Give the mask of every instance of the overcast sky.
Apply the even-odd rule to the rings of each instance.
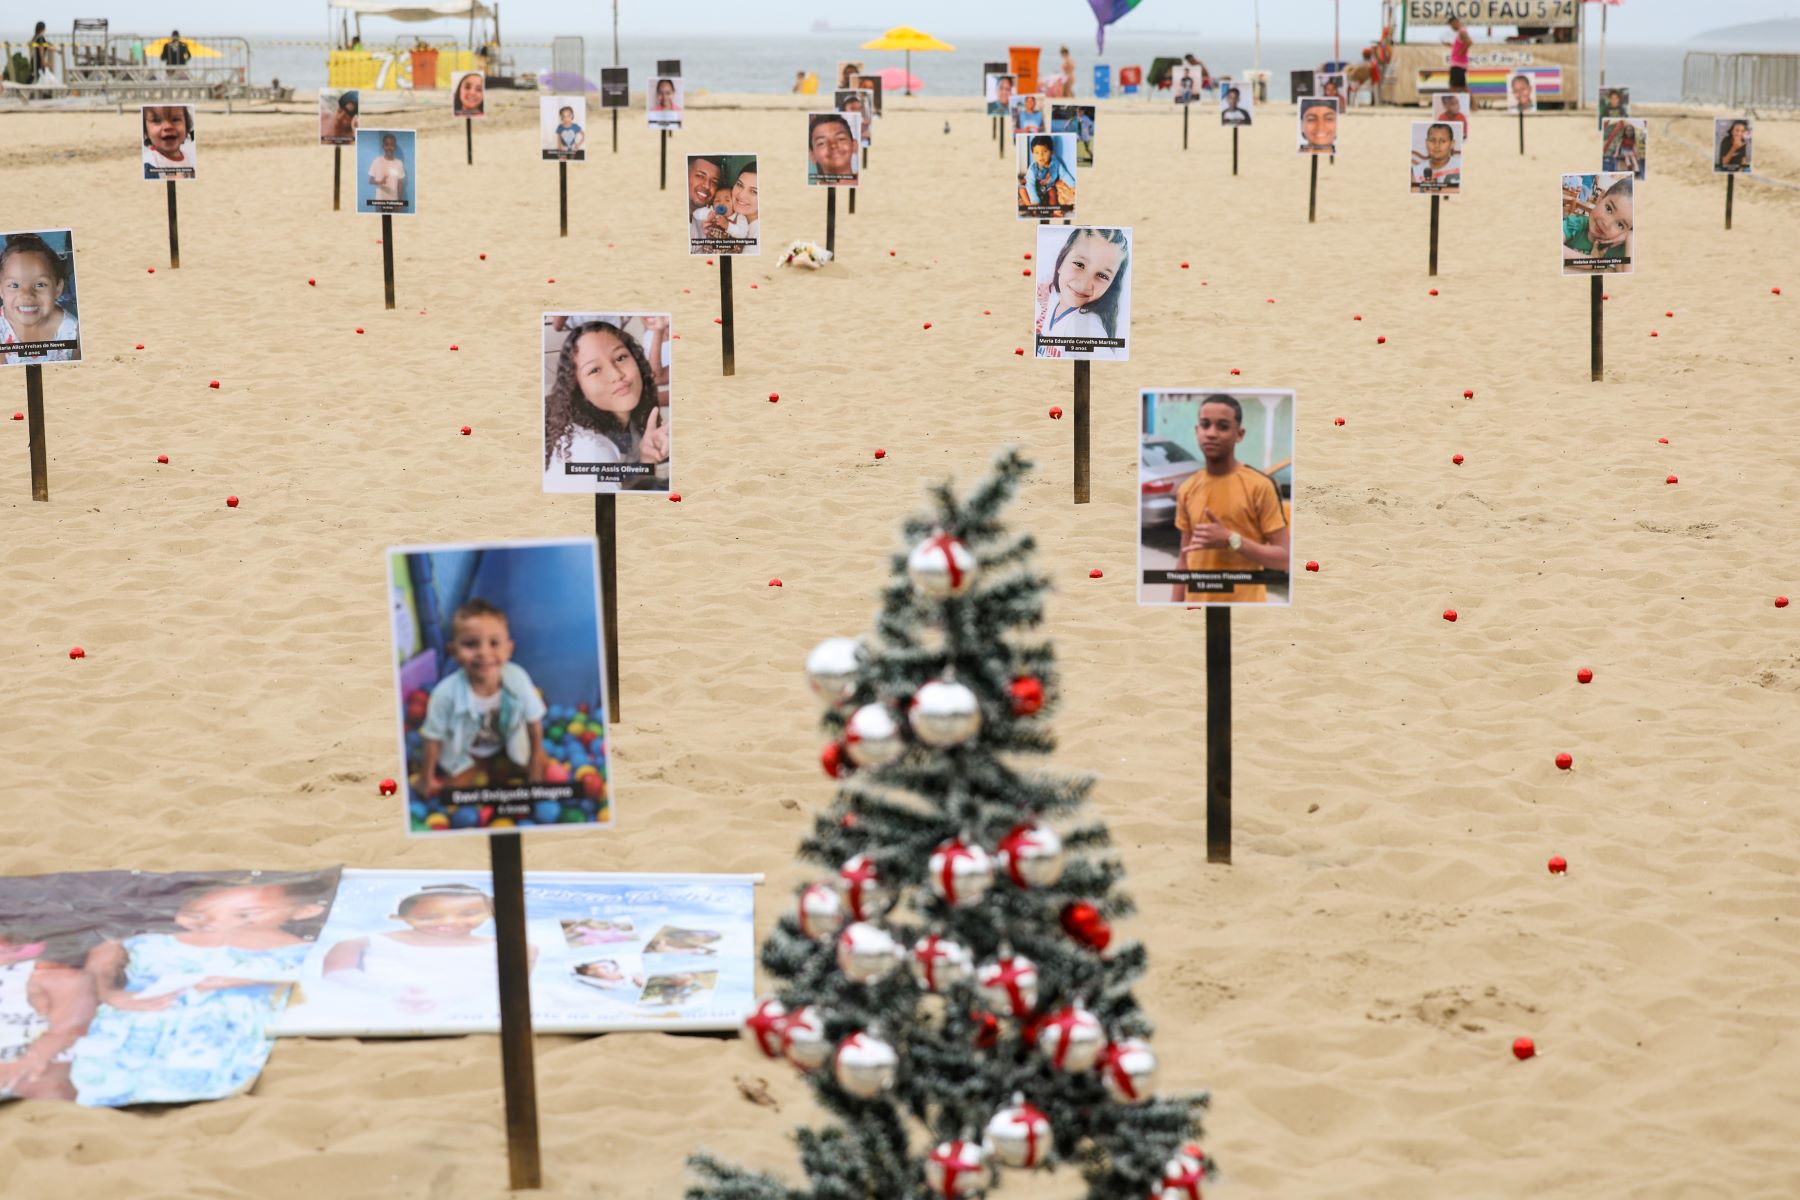
[[[804,35],[816,17],[840,26],[881,28],[904,22],[948,38],[977,35],[1046,39],[1084,36],[1091,52],[1094,23],[1087,0],[619,0],[621,35],[770,33]],[[53,30],[67,32],[75,16],[108,16],[116,29],[136,31],[181,27],[193,32],[256,34],[289,33],[324,37],[328,18],[323,0],[12,0],[4,26],[15,41],[29,33],[28,19],[44,19]],[[1609,13],[1610,36],[1622,42],[1676,42],[1710,28],[1779,17],[1800,17],[1800,0],[1627,0]],[[1112,29],[1122,32],[1181,32],[1193,37],[1250,40],[1255,0],[1146,0]],[[610,32],[612,0],[500,0],[503,35],[537,38],[557,33],[597,35]],[[1312,40],[1331,27],[1333,0],[1260,0],[1262,35],[1267,40]],[[1372,38],[1378,32],[1379,0],[1341,0],[1345,38]]]

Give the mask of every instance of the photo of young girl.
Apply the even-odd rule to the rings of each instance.
[[[9,366],[81,360],[72,233],[68,229],[5,233],[0,248],[0,361]]]
[[[92,977],[78,966],[59,961],[48,953],[49,945],[36,929],[20,920],[16,929],[8,926],[0,915],[0,1098],[75,1100],[76,1092],[70,1077],[73,1045],[87,1029],[99,1003]]]
[[[1039,227],[1036,252],[1036,311],[1034,325],[1035,356],[1056,358],[1122,360],[1128,359],[1130,316],[1130,228],[1068,227],[1046,225]]]
[[[481,1021],[499,1008],[499,989],[495,936],[476,932],[491,924],[494,906],[488,893],[470,884],[448,883],[427,886],[401,897],[389,919],[406,927],[333,943],[326,952],[321,975],[330,983],[357,991],[360,1002],[367,999],[388,1006],[387,1016],[452,1022]],[[527,946],[528,970],[537,962],[538,948]]]
[[[354,145],[360,107],[360,92],[353,89],[344,91],[322,90],[319,94],[320,116],[320,145]]]
[[[683,108],[682,81],[678,76],[662,75],[652,79],[647,100],[647,122],[651,128],[672,129],[681,129]]]
[[[711,189],[712,194],[689,213],[689,255],[714,254],[760,255],[760,220],[758,171],[756,155],[688,155],[690,182],[696,185],[701,196]],[[696,160],[703,160],[708,166],[697,170]],[[711,188],[716,177],[717,187]]]
[[[1069,134],[1040,134],[1015,136],[1017,180],[1017,218],[1023,220],[1061,219],[1072,216],[1076,208],[1075,139]]]
[[[620,993],[636,1000],[647,982],[643,971],[618,958],[601,958],[578,963],[572,969],[573,978],[579,985],[606,993]]]
[[[1647,163],[1648,121],[1643,118],[1627,118],[1603,123],[1602,144],[1602,170],[1609,172],[1624,172],[1641,181],[1645,178]]]
[[[243,876],[241,882],[216,881],[187,886],[179,893],[169,933],[158,929],[103,941],[87,953],[85,969],[92,979],[99,1006],[86,1032],[73,1044],[70,1077],[80,1105],[95,1106],[179,1102],[228,1096],[251,1084],[269,1056],[268,1028],[285,1003],[336,889],[335,871],[293,877]]]
[[[145,180],[190,180],[195,178],[196,152],[194,114],[191,106],[166,104],[141,106],[140,111],[141,120],[143,176]]]
[[[540,147],[542,161],[585,161],[585,96],[567,96],[545,95],[540,97]]]
[[[669,389],[671,355],[669,314],[545,313],[543,320],[544,491],[551,492],[614,492],[626,490],[666,493],[671,485],[672,446]]]
[[[394,548],[388,552],[387,565],[395,644],[394,673],[407,825],[412,834],[465,833],[531,825],[573,828],[611,822],[596,544],[587,539]]]
[[[457,118],[476,118],[485,116],[485,74],[479,70],[454,73],[452,90],[453,106],[453,116]]]
[[[1563,275],[1632,274],[1634,225],[1633,176],[1625,173],[1562,175],[1562,271]]]
[[[1411,190],[1414,194],[1438,194],[1451,195],[1460,193],[1462,136],[1460,127],[1447,122],[1414,121],[1412,125]]]
[[[1713,169],[1715,173],[1749,172],[1752,168],[1751,122],[1742,118],[1714,118],[1714,140],[1716,147]]]

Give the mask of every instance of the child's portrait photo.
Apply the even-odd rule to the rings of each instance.
[[[1139,495],[1138,601],[1144,605],[1287,605],[1290,601],[1290,538],[1296,394],[1290,390],[1242,389],[1228,391],[1154,389],[1141,391]]]
[[[608,998],[636,1003],[646,983],[646,975],[640,959],[636,954],[623,954],[589,959],[575,963],[570,969],[571,979],[581,987],[605,994]]]
[[[1470,134],[1469,114],[1474,110],[1471,98],[1467,92],[1440,92],[1431,97],[1433,119],[1458,125],[1462,133],[1462,141],[1466,143]]]
[[[352,90],[323,90],[319,92],[320,145],[354,145],[360,106],[360,91]]]
[[[567,96],[545,95],[539,97],[540,111],[539,123],[541,156],[543,161],[585,161],[586,125],[586,97],[579,95]]]
[[[534,826],[580,827],[612,822],[597,548],[592,538],[393,548],[386,555],[393,636],[397,723],[407,829],[418,836]]]
[[[1011,105],[1012,129],[1013,134],[1029,132],[1042,132],[1046,130],[1047,112],[1043,95],[1036,93],[1015,95]]]
[[[760,255],[759,173],[755,154],[701,154],[688,156],[688,238],[690,255],[715,254]]]
[[[1509,75],[1507,85],[1507,112],[1512,113],[1535,113],[1537,109],[1536,83],[1533,75],[1523,72],[1515,72]]]
[[[1324,98],[1334,98],[1338,100],[1340,110],[1345,106],[1347,93],[1347,78],[1344,72],[1314,72],[1312,95]]]
[[[706,1000],[717,985],[718,971],[707,970],[653,975],[648,978],[643,987],[639,1001],[640,1009],[673,1009],[694,1006]]]
[[[1131,229],[1125,228],[1043,225],[1036,231],[1034,352],[1037,357],[1125,361],[1129,356]]]
[[[70,229],[9,232],[0,236],[0,344],[0,364],[21,365],[81,361],[74,251]]]
[[[453,116],[457,118],[476,118],[485,116],[485,74],[479,71],[454,72],[452,90]]]
[[[560,924],[566,943],[572,948],[636,943],[638,936],[633,919],[628,916],[623,917],[563,919]]]
[[[1411,123],[1411,147],[1410,188],[1413,193],[1453,195],[1460,192],[1462,157],[1462,131],[1459,125],[1442,121],[1416,121]]]
[[[1602,129],[1602,171],[1630,173],[1639,181],[1645,179],[1647,164],[1648,121],[1642,117],[1604,121]]]
[[[1222,126],[1249,126],[1253,124],[1254,103],[1253,91],[1234,81],[1226,80],[1220,82],[1220,122]]]
[[[984,95],[987,107],[987,116],[1006,116],[1010,114],[1017,82],[1017,76],[1009,73],[989,73],[984,76],[985,82]]]
[[[1094,162],[1094,141],[1096,105],[1053,104],[1051,108],[1050,132],[1074,136],[1076,144],[1076,165],[1080,167],[1091,167]]]
[[[1335,98],[1309,97],[1300,100],[1297,113],[1298,151],[1303,154],[1336,154],[1339,103]]]
[[[585,493],[635,491],[666,494],[671,486],[672,452],[670,381],[672,357],[671,316],[665,313],[557,313],[543,314],[542,374],[544,427],[543,480],[544,491]]]
[[[720,931],[664,926],[657,930],[643,948],[644,955],[663,954],[683,954],[711,956],[718,954],[718,944],[724,936]]]
[[[859,125],[860,145],[866,149],[872,145],[873,109],[873,93],[863,89],[839,89],[834,92],[834,109],[840,113],[855,114],[861,118]]]
[[[629,69],[624,67],[607,67],[601,69],[600,92],[601,108],[628,108],[630,103],[629,86]]]
[[[1744,118],[1715,118],[1713,138],[1715,149],[1713,168],[1715,173],[1749,172],[1752,168],[1751,122]]]
[[[1016,135],[1015,142],[1017,181],[1017,217],[1022,220],[1059,219],[1072,216],[1076,208],[1075,138],[1068,134],[1040,133]]]
[[[683,98],[682,80],[678,75],[660,74],[652,79],[647,96],[647,122],[651,128],[678,129],[682,126]]]
[[[857,186],[859,174],[859,152],[862,118],[858,113],[808,113],[808,186]]]
[[[194,110],[191,106],[176,104],[142,105],[140,111],[141,121],[143,176],[145,180],[192,180],[196,174],[196,150]]]
[[[853,85],[856,89],[864,90],[871,93],[872,103],[872,115],[878,118],[883,115],[883,87],[881,75],[861,74],[855,77]]]
[[[356,133],[357,191],[357,212],[369,214],[415,215],[417,211],[416,180],[415,132],[410,130],[358,129]]]
[[[1188,65],[1174,66],[1171,78],[1171,92],[1173,101],[1178,105],[1186,105],[1200,102],[1206,79],[1200,66]]]
[[[1630,116],[1630,87],[1605,87],[1600,89],[1597,95],[1598,115],[1602,122],[1609,119],[1617,119]]]
[[[1634,177],[1629,172],[1562,175],[1562,274],[1567,275],[1628,274],[1633,272],[1634,213],[1633,192]]]

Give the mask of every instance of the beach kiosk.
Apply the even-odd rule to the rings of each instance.
[[[1508,76],[1519,71],[1533,77],[1539,107],[1578,107],[1582,97],[1580,0],[1384,0],[1382,27],[1396,29],[1391,62],[1383,67],[1376,95],[1381,103],[1408,105],[1428,103],[1431,94],[1449,90],[1450,17],[1460,15],[1473,38],[1467,88],[1476,102],[1490,101],[1505,105]]]
[[[457,71],[484,70],[489,88],[510,86],[510,72],[500,57],[498,3],[469,0],[327,0],[332,47],[328,56],[329,88],[387,91],[406,89],[449,88]],[[466,47],[454,43],[426,43],[410,35],[397,36],[390,45],[365,46],[362,21],[365,16],[409,24],[447,20],[467,21]]]

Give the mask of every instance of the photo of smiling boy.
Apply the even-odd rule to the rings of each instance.
[[[1075,139],[1069,134],[1034,134],[1015,137],[1016,163],[1018,171],[1017,217],[1021,220],[1059,219],[1073,216],[1076,203],[1076,178],[1074,164]]]
[[[1507,112],[1512,113],[1533,113],[1537,112],[1535,77],[1523,72],[1515,72],[1508,77],[1508,97]]]
[[[1630,274],[1634,269],[1634,201],[1633,176],[1628,173],[1601,173],[1562,176],[1562,271],[1563,275]]]
[[[1335,154],[1338,123],[1338,100],[1310,96],[1300,101],[1297,115],[1298,129],[1298,151],[1303,154]]]
[[[985,96],[987,103],[987,114],[991,116],[1006,116],[1010,115],[1016,84],[1016,76],[1011,74],[988,74],[986,78]]]
[[[1460,128],[1447,122],[1435,121],[1412,122],[1410,186],[1412,193],[1454,195],[1460,192],[1462,153]]]
[[[1050,111],[1050,129],[1052,133],[1072,134],[1076,139],[1076,164],[1080,167],[1091,167],[1094,163],[1095,105],[1053,104]]]
[[[862,119],[858,114],[808,113],[808,186],[854,187],[858,183],[860,126]]]
[[[343,91],[323,90],[319,93],[320,145],[354,145],[360,110],[360,91],[354,89]]]
[[[1034,353],[1035,357],[1123,361],[1129,358],[1131,229],[1123,228],[1079,227],[1044,225],[1038,231],[1036,254],[1036,301],[1034,325]]]
[[[72,236],[69,229],[6,233],[0,243],[0,362],[7,366],[77,361],[81,359]]]
[[[145,180],[190,180],[196,178],[196,148],[193,110],[191,106],[167,104],[141,106],[143,176]]]

